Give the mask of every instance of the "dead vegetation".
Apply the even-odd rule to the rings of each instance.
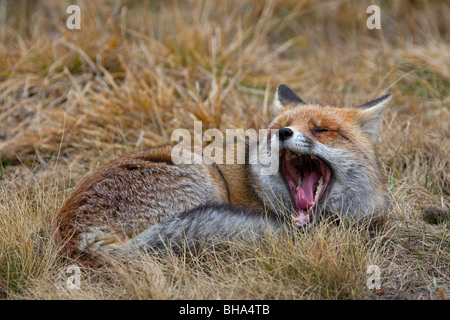
[[[438,299],[450,298],[449,192],[450,188],[449,90],[450,86],[449,7],[446,1],[401,1],[381,3],[382,30],[368,30],[365,25],[367,4],[360,1],[106,1],[81,1],[81,30],[68,30],[65,24],[68,1],[0,1],[0,297],[28,299]],[[226,253],[206,251],[198,256],[145,257],[126,265],[117,265],[108,270],[82,270],[81,290],[68,290],[66,283],[68,262],[59,257],[51,239],[51,222],[56,212],[81,178],[112,157],[126,151],[169,143],[172,130],[179,128],[193,129],[194,120],[203,121],[203,128],[261,128],[270,120],[270,105],[274,90],[279,83],[287,83],[306,101],[340,105],[359,104],[388,92],[394,97],[386,114],[378,151],[387,176],[386,192],[392,194],[392,207],[382,229],[374,232],[325,223],[295,239],[270,239],[263,249],[237,243]],[[368,265],[379,265],[382,272],[382,290],[372,291],[366,287]],[[424,214],[439,215],[439,219],[423,218]]]

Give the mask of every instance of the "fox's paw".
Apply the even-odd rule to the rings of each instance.
[[[107,230],[103,228],[95,227],[89,227],[87,231],[81,234],[79,238],[79,247],[80,251],[90,254],[92,256],[96,256],[100,254],[112,254],[120,252],[123,248],[127,240],[123,240],[119,238],[114,234]]]

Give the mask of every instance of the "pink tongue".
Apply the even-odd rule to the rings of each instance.
[[[313,205],[314,197],[313,192],[313,188],[316,183],[319,179],[319,174],[315,170],[311,172],[304,172],[303,177],[301,188],[297,189],[296,197],[296,201],[297,205],[300,209],[307,210]]]

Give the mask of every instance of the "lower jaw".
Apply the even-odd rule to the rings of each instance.
[[[311,215],[308,214],[307,216],[305,215],[299,215],[296,217],[294,219],[295,224],[299,227],[306,227],[310,225],[311,225]]]
[[[305,227],[313,223],[313,213],[312,209],[314,208],[311,208],[307,211],[302,211],[304,210],[296,211],[295,215],[292,215],[293,222],[294,222],[296,226],[301,227]]]
[[[307,213],[303,211],[300,213],[297,211],[295,215],[293,215],[293,220],[295,224],[299,227],[304,228],[308,228],[314,225],[318,219],[319,215],[320,216],[321,212],[318,207],[315,205],[309,209]]]

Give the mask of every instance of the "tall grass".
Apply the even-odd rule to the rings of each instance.
[[[450,294],[450,250],[448,234],[448,218],[435,225],[423,220],[423,211],[433,205],[444,218],[449,209],[450,169],[449,90],[450,86],[449,7],[446,1],[409,1],[381,2],[382,30],[368,30],[365,25],[367,4],[360,1],[120,1],[81,1],[81,30],[68,30],[65,24],[68,1],[0,1],[0,294],[2,298],[55,299],[59,298],[122,299],[228,298],[301,299],[448,298]],[[391,195],[392,205],[381,231],[376,232],[323,223],[312,231],[290,239],[284,237],[269,239],[263,246],[236,244],[224,252],[205,252],[199,255],[156,257],[144,256],[125,265],[118,264],[107,270],[82,270],[81,290],[69,290],[66,285],[67,267],[73,263],[59,257],[51,239],[51,223],[54,215],[80,179],[114,156],[130,150],[170,143],[171,132],[177,128],[193,129],[194,120],[203,121],[203,128],[263,128],[271,119],[270,103],[275,89],[280,83],[288,83],[305,101],[339,105],[355,105],[389,92],[395,96],[386,113],[379,142],[379,154],[387,180],[386,192]],[[374,264],[382,269],[382,290],[377,292],[366,289],[367,267]]]

